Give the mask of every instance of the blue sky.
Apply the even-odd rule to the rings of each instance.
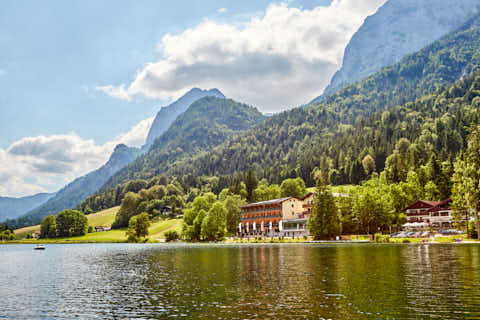
[[[0,147],[4,147],[25,136],[47,135],[74,131],[83,137],[92,137],[103,143],[120,132],[155,113],[162,101],[138,99],[129,103],[92,92],[92,88],[101,83],[114,83],[129,80],[141,65],[159,54],[156,46],[166,32],[174,33],[197,24],[206,17],[223,18],[216,10],[228,6],[227,16],[246,14],[265,9],[269,1],[106,1],[97,1],[2,1],[0,13],[0,68],[3,72],[0,78],[0,84],[3,89],[0,102],[1,113],[0,124]]]
[[[88,0],[80,1],[17,1],[5,0],[0,3],[0,153],[0,195],[23,195],[41,191],[56,191],[59,187],[105,162],[114,145],[119,142],[140,145],[151,119],[160,108],[194,86],[205,88],[216,87],[230,97],[256,106],[264,112],[279,111],[302,104],[321,93],[334,71],[340,66],[343,50],[348,40],[367,15],[372,13],[386,0],[324,0],[301,0],[278,2],[260,0],[244,1],[185,0],[167,1]],[[36,168],[59,152],[66,151],[71,170],[40,172]],[[28,143],[30,150],[19,152],[21,146]],[[258,91],[247,83],[256,83]],[[290,86],[293,92],[285,92]]]

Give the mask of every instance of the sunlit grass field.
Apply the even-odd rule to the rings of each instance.
[[[112,208],[104,210],[98,212],[93,214],[87,215],[89,226],[95,227],[96,226],[111,226],[115,219],[115,216],[118,211],[120,207],[117,206]],[[32,233],[35,231],[40,230],[40,225],[31,226],[15,230],[15,232],[17,239],[21,239],[25,238],[27,234]]]
[[[108,231],[89,233],[83,236],[75,237],[51,239],[48,240],[44,239],[40,240],[43,242],[122,242],[126,241],[126,229],[120,229]],[[170,220],[161,220],[153,221],[149,229],[149,234],[148,238],[151,240],[164,239],[164,235],[166,231],[175,230],[180,233],[182,226],[182,219],[172,219]],[[101,211],[93,214],[87,215],[89,226],[111,226],[120,207],[119,206]],[[40,229],[40,225],[39,225],[14,230],[18,240],[19,239],[24,239],[26,235]],[[38,242],[38,240],[32,239],[26,240],[23,242],[34,243]]]

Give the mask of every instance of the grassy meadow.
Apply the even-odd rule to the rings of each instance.
[[[40,225],[34,225],[36,226],[27,227],[15,230],[16,238],[22,242],[28,243],[49,242],[55,243],[62,242],[68,243],[83,242],[126,242],[126,229],[113,230],[102,232],[98,232],[88,233],[84,236],[64,238],[48,239],[37,240],[35,239],[25,239],[26,236],[40,229]],[[148,240],[155,241],[166,238],[164,236],[165,232],[172,230],[181,231],[182,225],[182,219],[173,219],[169,220],[154,220],[150,226]],[[111,226],[120,207],[119,206],[101,211],[93,214],[87,215],[89,226]]]

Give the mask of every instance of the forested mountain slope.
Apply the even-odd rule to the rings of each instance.
[[[62,210],[75,207],[84,199],[95,192],[116,172],[135,159],[139,153],[140,150],[136,148],[130,148],[120,143],[115,149],[107,163],[98,169],[84,176],[78,178],[60,190],[56,195],[40,206],[30,211],[26,214],[15,221],[9,222],[19,227],[37,224],[46,216],[52,214],[57,214]]]
[[[101,190],[105,190],[132,179],[148,179],[163,172],[171,163],[181,158],[191,157],[200,152],[221,144],[229,138],[255,126],[266,119],[256,108],[228,99],[213,97],[205,97],[196,101],[182,114],[174,121],[168,130],[155,140],[149,152],[140,156],[132,163],[113,176]]]
[[[44,203],[49,199],[55,195],[55,193],[41,193],[30,196],[22,197],[18,198],[6,197],[0,197],[0,222],[9,219],[14,219],[24,214],[38,206]]]
[[[345,49],[342,67],[333,77],[330,84],[325,90],[321,97],[314,99],[313,103],[318,103],[328,96],[342,89],[347,85],[358,81],[377,72],[383,67],[390,66],[398,62],[407,55],[419,50],[462,25],[473,13],[477,11],[480,4],[479,0],[441,0],[429,1],[407,0],[389,0],[373,15],[367,18],[364,23],[354,35]]]
[[[438,196],[444,198],[450,195],[454,156],[466,148],[465,139],[472,124],[480,124],[480,71],[463,80],[460,80],[451,87],[443,89],[402,106],[394,107],[386,111],[378,111],[368,117],[361,117],[351,125],[341,124],[315,134],[300,125],[296,128],[290,127],[290,132],[308,132],[301,142],[284,136],[292,146],[286,152],[280,151],[280,158],[271,158],[270,153],[263,156],[271,165],[262,166],[257,163],[246,163],[262,178],[266,177],[270,180],[279,183],[283,178],[299,176],[313,184],[312,175],[317,168],[328,173],[331,184],[357,184],[368,179],[373,171],[380,172],[384,170],[387,183],[403,183],[408,180],[409,172],[414,171],[420,186],[432,182],[435,187],[429,197]],[[142,195],[145,199],[149,199],[148,193],[140,190],[153,188],[162,184],[160,196],[171,205],[180,208],[184,206],[184,202],[178,201],[179,197],[191,202],[200,191],[220,193],[226,188],[235,192],[241,192],[241,179],[246,179],[249,174],[224,174],[220,170],[228,171],[232,166],[245,164],[238,162],[238,155],[232,147],[233,154],[211,155],[219,159],[219,163],[202,156],[193,162],[193,167],[180,162],[168,172],[149,180],[133,180],[86,199],[81,206],[82,210],[92,209],[96,211],[118,205],[129,191]],[[410,193],[407,197],[395,187],[389,191],[389,199],[393,199],[398,214],[415,196]],[[225,165],[210,172],[203,167],[211,163]],[[250,140],[236,140],[236,147],[241,148],[240,142],[247,146]],[[259,151],[254,152],[239,160],[249,161],[251,155],[258,156]],[[171,175],[170,181],[174,181],[175,187],[168,184],[169,179],[167,174]],[[141,210],[148,210],[154,208],[145,204]],[[255,150],[256,146],[242,150],[250,151]],[[269,133],[275,137],[275,128]],[[286,159],[293,162],[281,164]]]
[[[333,136],[370,117],[398,105],[402,105],[434,92],[443,92],[444,88],[478,69],[480,65],[480,18],[476,17],[453,33],[432,44],[419,52],[404,58],[401,62],[378,73],[331,96],[323,104],[305,109],[295,109],[269,118],[261,125],[213,150],[168,167],[171,174],[213,175],[230,174],[238,171],[245,172],[252,169],[276,183],[288,177],[299,175],[310,185],[314,184],[310,172],[321,163],[321,154],[315,151],[323,149],[326,137]],[[360,155],[343,147],[341,143],[332,142],[328,140],[332,149],[343,150],[343,157],[348,159],[344,170],[355,171],[361,167]],[[394,142],[376,155],[378,168],[382,168],[385,160],[391,151]],[[349,178],[343,182],[358,183],[360,179],[349,173]],[[383,130],[379,122],[371,130]],[[341,168],[340,164],[334,163],[332,167]],[[376,140],[369,143],[376,144]]]
[[[157,114],[147,136],[145,144],[142,149],[147,152],[157,137],[161,136],[170,126],[178,116],[187,110],[187,109],[193,102],[206,96],[213,96],[221,98],[225,98],[223,94],[218,89],[202,90],[198,88],[193,88],[177,100],[169,105],[161,108]]]

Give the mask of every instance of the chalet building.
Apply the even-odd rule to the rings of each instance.
[[[432,201],[420,200],[404,209],[407,217],[407,222],[403,227],[410,228],[408,227],[417,228],[435,228],[433,229],[451,228],[453,222],[452,211],[450,207],[452,201],[450,198],[442,201]]]
[[[316,193],[312,192],[310,192],[302,198],[299,200],[303,201],[303,211],[302,218],[304,218],[308,219],[311,213],[312,208]],[[331,194],[336,198],[340,198],[338,197],[345,198],[350,196],[348,194],[340,193],[335,193],[335,192]]]
[[[242,207],[242,220],[239,226],[239,235],[262,235],[266,236],[273,235],[297,236],[307,234],[306,224],[307,220],[304,216],[303,200],[293,197],[288,197],[284,198],[276,199],[248,204]]]
[[[315,194],[314,192],[311,192],[309,193],[301,199],[303,202],[303,206],[302,204],[303,209],[302,218],[304,218],[308,219],[311,213],[312,208]]]
[[[98,232],[102,232],[111,230],[111,227],[107,226],[95,226],[95,231]]]

